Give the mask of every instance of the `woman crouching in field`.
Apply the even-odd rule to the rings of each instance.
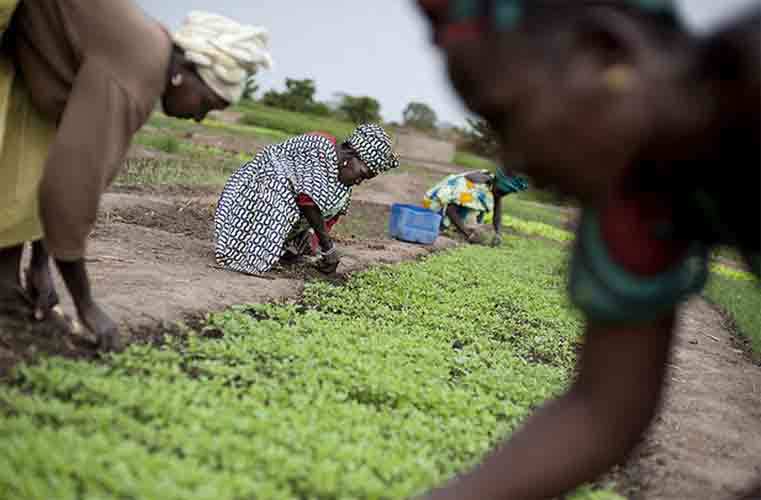
[[[426,193],[423,202],[424,207],[442,214],[442,230],[453,226],[471,243],[481,243],[484,237],[477,227],[485,221],[487,214],[493,214],[493,226],[495,234],[492,243],[495,247],[501,244],[502,211],[501,204],[503,196],[527,189],[528,185],[524,178],[506,173],[502,168],[497,168],[496,174],[492,174],[487,171],[477,171],[447,176]]]
[[[381,126],[373,124],[365,124],[359,126],[345,142],[337,144],[336,138],[324,133],[309,133],[265,148],[230,177],[220,197],[215,215],[216,259],[218,264],[230,270],[248,274],[256,274],[268,271],[287,254],[292,257],[310,251],[310,229],[314,231],[322,254],[319,269],[326,273],[334,273],[339,263],[339,257],[334,244],[329,235],[329,230],[348,209],[353,186],[399,166],[399,162],[392,150],[391,139]]]

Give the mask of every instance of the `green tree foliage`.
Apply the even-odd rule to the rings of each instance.
[[[315,101],[316,85],[313,79],[295,79],[287,78],[285,82],[286,88],[285,92],[278,92],[274,90],[270,90],[264,94],[261,100],[263,104],[287,110],[308,113],[322,116],[326,116],[330,114],[330,110],[326,104]]]
[[[465,131],[466,139],[466,148],[472,152],[490,159],[496,159],[499,152],[499,139],[496,133],[483,118],[467,118],[468,127]]]
[[[256,83],[254,75],[249,75],[246,80],[243,91],[241,99],[245,101],[250,101],[254,100],[256,92],[259,90],[259,85]]]
[[[381,122],[380,109],[380,103],[374,98],[366,96],[352,96],[347,94],[343,94],[340,101],[339,110],[346,118],[356,124],[372,122],[376,123]]]
[[[422,130],[432,130],[436,128],[437,116],[435,112],[431,107],[424,103],[418,102],[410,102],[403,112],[404,125],[407,126]]]

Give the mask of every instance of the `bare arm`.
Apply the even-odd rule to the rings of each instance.
[[[674,317],[670,316],[656,324],[644,327],[612,328],[588,326],[581,362],[581,374],[568,392],[545,406],[527,420],[525,425],[500,448],[487,457],[482,465],[446,487],[430,494],[427,499],[491,500],[504,499],[541,499],[554,497],[592,479],[624,458],[636,443],[654,415],[661,393],[667,360],[673,335]]]
[[[323,253],[321,261],[317,266],[320,271],[327,274],[331,274],[337,271],[340,260],[339,256],[333,242],[328,233],[328,230],[323,217],[319,209],[316,205],[299,205],[300,210],[318,237],[319,243]]]
[[[320,246],[323,251],[328,251],[333,247],[333,243],[328,233],[324,219],[319,209],[316,205],[298,205],[301,213],[315,232],[319,240]]]
[[[502,225],[502,204],[503,194],[494,187],[492,191],[494,197],[493,218],[493,226],[495,233],[497,236],[501,235]]]
[[[84,259],[74,261],[57,261],[57,266],[69,291],[74,299],[78,315],[83,324],[96,335],[99,348],[108,351],[119,351],[124,347],[118,331],[118,326],[96,302],[93,297],[90,283]]]
[[[55,260],[74,302],[81,320],[93,332],[105,348],[119,347],[117,327],[96,303],[93,297],[84,258],[87,239],[94,224],[101,195],[118,168],[131,139],[132,133],[139,127],[141,118],[122,89],[108,78],[108,74],[92,62],[86,62],[77,75],[58,128],[55,140],[50,150],[40,188],[40,209],[47,249]]]
[[[40,187],[40,207],[47,249],[55,260],[75,261],[84,257],[86,252],[86,241],[95,222],[101,195],[118,169],[131,140],[132,133],[140,126],[140,118],[127,94],[95,63],[86,63],[80,70],[75,80],[49,153]]]
[[[453,204],[449,204],[446,210],[446,214],[457,229],[460,232],[467,238],[470,238],[471,234],[467,229],[465,223],[459,214],[457,210],[457,206]]]

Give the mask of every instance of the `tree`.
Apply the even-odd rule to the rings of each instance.
[[[245,82],[243,92],[241,98],[243,101],[247,100],[251,101],[254,100],[255,94],[259,89],[259,85],[255,81],[255,75],[251,74],[247,78]]]
[[[436,128],[437,116],[435,112],[431,107],[424,103],[418,102],[410,102],[403,112],[404,125],[407,126],[422,130],[432,130]]]
[[[466,137],[466,147],[472,152],[488,158],[495,159],[499,154],[499,138],[495,132],[483,118],[468,118],[467,121],[469,128],[465,131]]]
[[[381,122],[380,109],[380,103],[374,98],[366,96],[354,96],[343,94],[341,100],[339,107],[339,111],[345,115],[349,120],[357,124],[372,122],[376,123]]]
[[[286,94],[291,97],[302,100],[309,103],[314,102],[314,98],[316,91],[316,85],[313,79],[305,79],[299,80],[286,78]]]
[[[286,89],[283,93],[272,90],[265,93],[261,100],[263,104],[283,109],[321,115],[326,115],[330,114],[330,110],[326,105],[315,100],[316,85],[313,79],[295,79],[287,78],[285,82]]]

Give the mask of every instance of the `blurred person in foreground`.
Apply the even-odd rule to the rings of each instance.
[[[661,398],[679,305],[705,286],[709,249],[722,244],[740,249],[756,276],[761,272],[761,210],[759,206],[761,137],[761,9],[756,6],[714,32],[700,37],[687,31],[670,0],[572,1],[568,0],[418,0],[433,25],[435,41],[444,52],[453,85],[470,108],[487,119],[503,138],[504,155],[520,159],[521,169],[536,182],[578,198],[584,206],[571,263],[569,294],[588,320],[578,374],[567,392],[534,413],[515,434],[474,469],[425,497],[429,499],[541,499],[555,497],[593,479],[626,457],[651,422]],[[760,498],[758,485],[743,498]]]
[[[58,300],[51,276],[48,255],[52,256],[71,295],[81,323],[95,335],[100,348],[118,350],[122,344],[116,323],[108,316],[94,298],[85,262],[86,242],[94,224],[101,195],[116,176],[132,138],[149,117],[159,99],[167,115],[201,121],[209,111],[222,109],[239,100],[245,79],[259,67],[270,65],[266,32],[260,28],[243,26],[225,17],[193,11],[174,36],[130,0],[42,0],[34,1],[0,0],[1,43],[0,60],[0,315],[27,321],[46,319]],[[24,242],[33,242],[31,264],[22,287],[20,266]]]

